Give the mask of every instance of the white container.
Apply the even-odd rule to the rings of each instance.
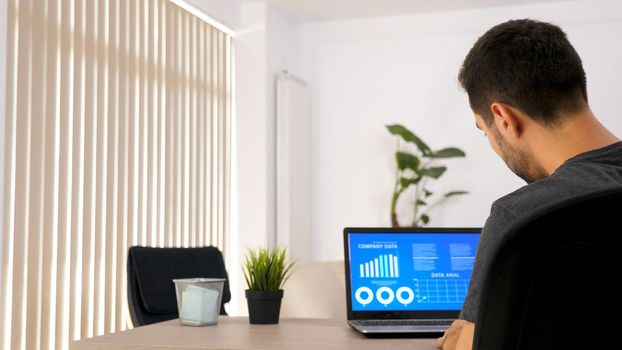
[[[185,279],[174,279],[175,284],[179,317],[181,325],[196,326],[201,326],[216,325],[218,321],[218,317],[220,312],[222,295],[225,279],[221,278],[189,278]]]

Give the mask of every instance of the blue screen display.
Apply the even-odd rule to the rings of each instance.
[[[408,233],[404,234],[378,233],[349,233],[349,244],[351,279],[351,298],[353,311],[407,311],[430,310],[460,310],[464,301],[472,271],[479,235],[474,233]]]

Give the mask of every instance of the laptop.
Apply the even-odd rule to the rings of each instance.
[[[344,228],[346,293],[348,325],[367,335],[399,333],[443,333],[459,315],[466,295],[471,275],[481,228]]]

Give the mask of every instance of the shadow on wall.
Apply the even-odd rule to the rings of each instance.
[[[346,301],[345,296],[344,261],[335,261],[333,262],[315,262],[299,264],[284,287],[285,292],[281,312],[281,317],[320,318],[324,318],[340,320],[346,320]]]

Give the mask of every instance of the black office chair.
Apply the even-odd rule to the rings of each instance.
[[[128,295],[129,309],[132,321],[135,327],[177,318],[178,313],[175,290],[173,279],[198,277],[207,278],[227,278],[224,287],[220,315],[227,315],[224,304],[230,301],[231,296],[227,274],[221,252],[216,248],[212,246],[196,248],[165,248],[131,247],[129,251],[127,267],[128,279]]]
[[[507,238],[492,255],[491,263],[484,273],[481,299],[476,326],[473,349],[481,350],[596,349],[622,348],[622,342],[619,335],[622,322],[622,289],[615,287],[622,279],[622,189],[581,196],[555,205],[514,225]]]

